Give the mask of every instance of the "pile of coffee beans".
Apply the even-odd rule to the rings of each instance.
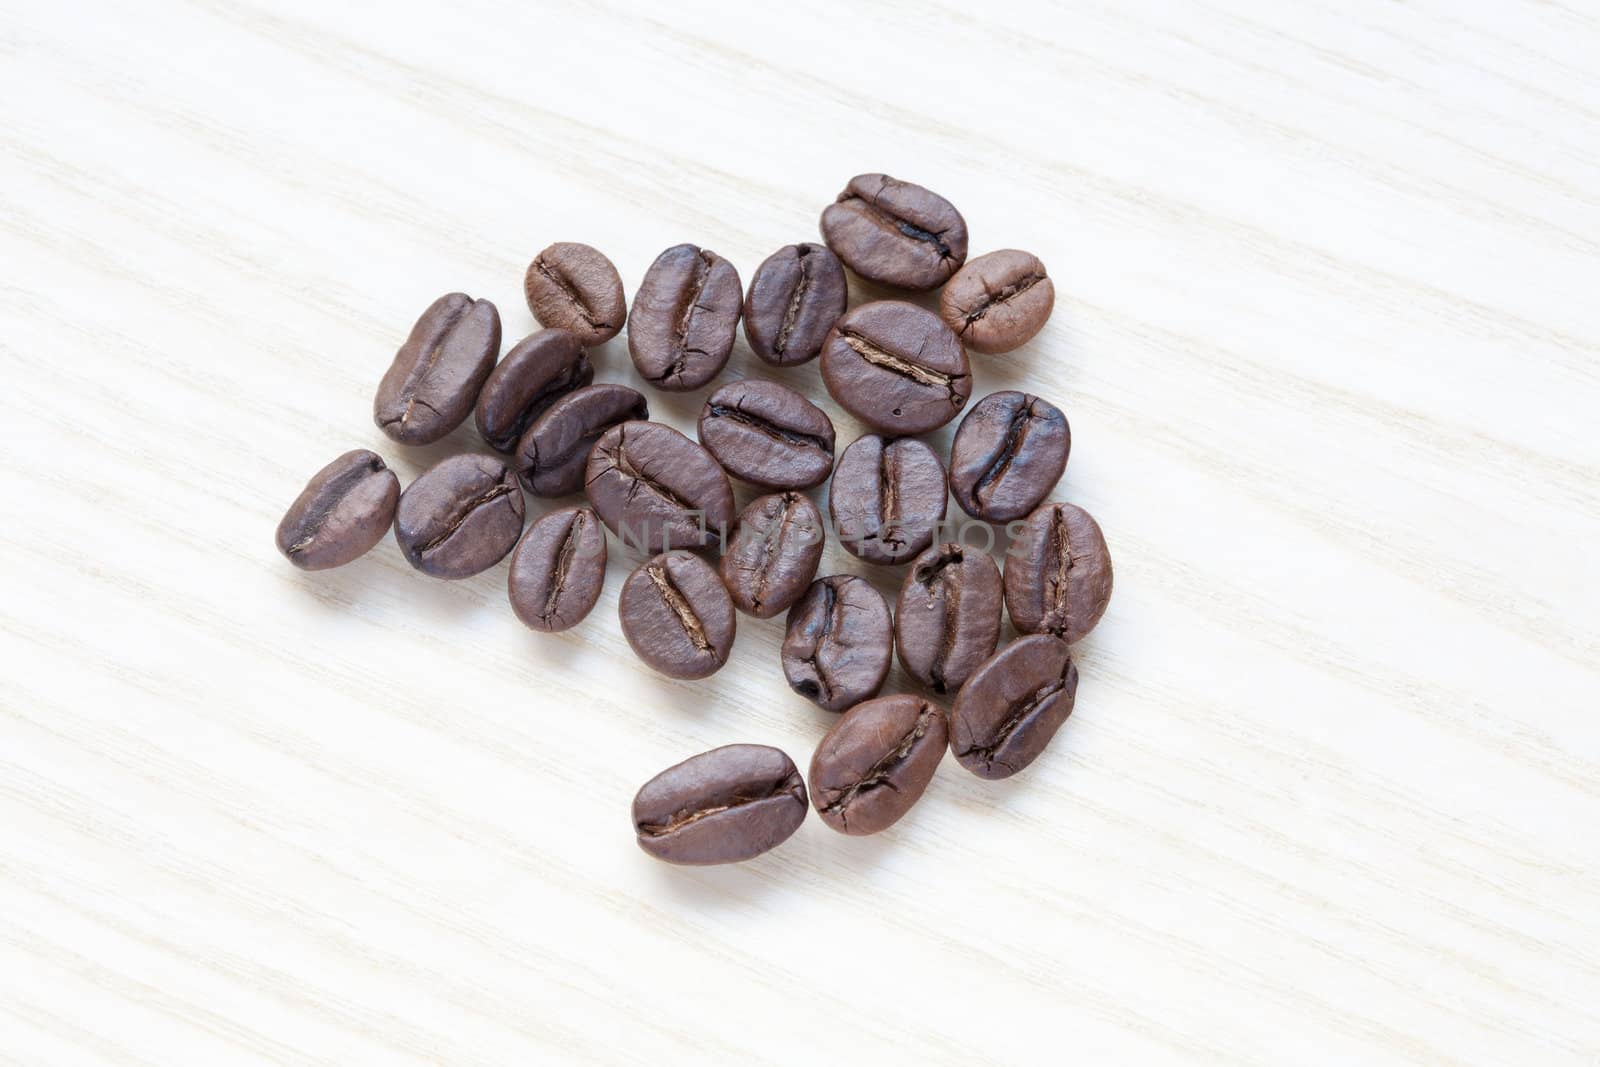
[[[962,767],[987,780],[1012,776],[1036,760],[1072,711],[1078,676],[1069,649],[1102,618],[1112,590],[1112,563],[1098,523],[1079,506],[1047,501],[1067,465],[1072,435],[1064,411],[1047,400],[1012,390],[992,393],[975,402],[971,354],[1010,353],[1037,335],[1053,309],[1054,286],[1037,256],[1013,249],[969,259],[966,221],[946,198],[881,173],[855,176],[820,218],[821,243],[786,245],[758,266],[745,292],[733,263],[691,243],[667,249],[649,267],[629,309],[620,276],[609,258],[583,243],[554,243],[532,259],[523,290],[541,330],[501,351],[501,320],[493,303],[452,292],[424,310],[376,389],[374,422],[400,445],[435,443],[471,416],[491,452],[448,456],[405,487],[375,452],[348,451],[313,476],[277,529],[279,551],[306,571],[342,566],[366,553],[392,528],[405,560],[424,574],[452,580],[479,574],[511,555],[507,590],[515,616],[534,631],[559,632],[580,624],[598,601],[606,575],[608,534],[648,557],[627,578],[618,597],[621,630],[640,660],[668,678],[705,679],[728,662],[739,612],[765,620],[787,611],[781,670],[794,692],[840,717],[815,750],[805,777],[783,751],[738,743],[697,755],[662,772],[637,791],[632,812],[637,843],[672,864],[715,864],[751,859],[786,840],[814,806],[824,823],[845,834],[871,834],[891,826],[921,798],[948,748]],[[775,368],[816,361],[830,397],[872,430],[837,452],[832,420],[795,387],[753,380],[725,382],[705,397],[695,440],[650,418],[646,397],[628,385],[596,384],[587,350],[623,331],[637,376],[653,388],[676,393],[708,387],[726,367],[741,321],[751,350]],[[894,612],[868,581],[856,575],[816,576],[830,528],[838,543],[867,565],[906,567]],[[1004,524],[1011,540],[1003,566],[948,532],[949,497],[976,523]],[[923,294],[942,287],[935,310],[903,299],[848,305],[847,270],[881,287]],[[525,497],[587,497],[525,525]],[[880,696],[894,656],[923,692]],[[920,438],[962,414],[948,458]],[[765,492],[737,513],[731,478]],[[805,491],[829,482],[827,520]],[[1003,614],[1022,637],[1000,648]]]

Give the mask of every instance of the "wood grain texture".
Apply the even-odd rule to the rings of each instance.
[[[32,1065],[695,1062],[1582,1064],[1600,1061],[1600,573],[1600,151],[1600,9],[1579,3],[1014,3],[822,3],[782,16],[757,5],[578,3],[398,5],[220,0],[5,2],[0,16],[3,440],[0,548],[0,1061]],[[851,174],[871,169],[928,183],[967,214],[974,252],[1024,246],[1048,263],[1060,297],[1044,334],[1017,354],[978,360],[977,392],[1026,387],[1068,411],[1075,447],[1059,493],[1099,517],[1117,563],[1117,591],[1102,626],[1081,645],[1078,709],[1041,762],[1011,782],[983,783],[947,760],[922,803],[888,834],[847,840],[812,818],[785,847],[740,868],[678,871],[650,861],[631,842],[627,803],[641,781],[684,756],[732,740],[778,744],[804,765],[830,719],[785,689],[777,664],[782,622],[743,619],[730,666],[704,683],[666,682],[634,661],[615,623],[621,551],[594,616],[564,636],[525,631],[505,603],[505,568],[450,584],[412,573],[391,540],[345,570],[303,576],[275,555],[271,531],[307,476],[346,448],[375,447],[406,479],[475,440],[469,428],[425,450],[391,446],[370,423],[375,382],[421,308],[452,288],[497,302],[509,342],[533,327],[519,291],[526,261],[550,240],[586,240],[615,258],[630,294],[662,247],[694,240],[750,271],[778,245],[814,238],[818,213]],[[769,372],[741,341],[726,375],[780,377],[824,401],[815,366]],[[691,431],[699,394],[650,397],[657,416]],[[634,380],[621,337],[596,352],[600,381]],[[864,570],[831,546],[824,572]],[[845,443],[860,429],[828,402]]]

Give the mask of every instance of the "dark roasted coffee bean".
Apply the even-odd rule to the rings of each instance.
[[[509,599],[518,618],[532,629],[548,632],[565,631],[578,623],[593,609],[603,587],[607,558],[606,538],[597,515],[589,508],[565,508],[545,515],[530,526],[512,554],[508,580]]]
[[[902,301],[877,301],[856,307],[838,320],[824,344],[821,367],[825,387],[836,402],[874,429],[889,435],[916,435],[937,428],[954,417],[970,397],[972,386],[968,360],[956,335],[931,311]]]
[[[896,645],[900,661],[906,671],[938,693],[955,693],[981,662],[993,653],[998,643],[1001,624],[1002,588],[1000,572],[988,554],[950,542],[932,547],[917,558],[903,582],[895,612]]]
[[[591,383],[595,371],[575,335],[563,329],[545,329],[517,342],[492,371],[479,394],[475,410],[475,421],[480,434],[491,447],[501,452],[511,452],[532,422],[559,398]]]
[[[633,801],[632,816],[639,847],[654,857],[674,864],[707,865],[747,860],[780,844],[796,831],[806,816],[807,796],[804,783],[794,763],[783,752],[767,746],[740,744],[726,746],[697,755],[657,775],[641,788]]]
[[[834,427],[826,414],[794,390],[776,383],[744,379],[719,388],[709,396],[698,420],[699,440],[732,476],[768,489],[805,489],[822,482],[833,467]]]
[[[893,653],[894,638],[889,608],[881,595],[865,579],[850,575],[836,575],[817,580],[788,614],[781,656],[784,672],[792,689],[826,710],[840,712],[877,694],[886,679]]]
[[[733,604],[717,572],[702,559],[685,551],[674,551],[655,556],[639,566],[626,581],[618,601],[622,632],[639,658],[655,670],[674,679],[699,679],[716,672],[726,662],[734,640],[736,624]]]
[[[1053,308],[1055,289],[1041,261],[1032,254],[1017,250],[1000,250],[970,260],[949,282],[940,295],[940,315],[969,350],[992,355],[1012,351],[1033,338],[1043,327]]]
[[[654,422],[625,422],[611,428],[598,440],[589,456],[585,481],[587,496],[604,523],[626,544],[640,550],[656,552],[674,548],[699,547],[722,540],[734,519],[734,498],[726,474],[706,450],[671,427]]]
[[[947,724],[943,710],[916,696],[901,694],[873,699],[847,710],[819,744],[811,763],[809,777],[812,801],[824,822],[834,829],[854,836],[881,832],[902,817],[923,794],[943,757],[947,742]]]
[[[924,442],[908,438],[891,441],[877,435],[865,435],[851,444],[841,457],[830,484],[830,513],[837,536],[847,550],[867,562],[883,565],[902,563],[929,547],[946,513],[948,496],[945,468],[937,453]]]
[[[1100,527],[1089,513],[1072,504],[1053,503],[1044,505],[1030,515],[1006,554],[1004,580],[1005,602],[1012,624],[1022,633],[1051,633],[1073,643],[1090,633],[1104,613],[1113,590],[1113,571],[1109,552]]]
[[[1065,416],[1057,407],[1037,397],[1013,390],[992,393],[974,406],[960,424],[953,440],[950,464],[950,488],[961,507],[971,516],[994,522],[1005,522],[1028,515],[1054,488],[1068,461],[1071,433]]]
[[[524,520],[524,502],[513,471],[498,458],[474,454],[460,454],[443,459],[412,482],[401,495],[396,511],[395,535],[404,556],[415,568],[438,578],[457,579],[475,575],[497,564],[516,544]]]
[[[720,573],[736,607],[757,618],[769,618],[789,608],[809,588],[824,549],[825,531],[820,513],[808,498],[794,491],[760,497],[751,502],[740,515],[738,528],[720,562]]]
[[[628,344],[631,357],[640,375],[656,387],[669,391],[688,391],[706,384],[722,370],[731,352],[741,311],[742,293],[739,275],[731,263],[712,252],[686,243],[663,251],[648,270],[635,297],[629,320]]]
[[[525,276],[524,293],[533,315],[543,326],[568,330],[576,336],[581,346],[590,347],[603,343],[619,333],[626,320],[626,302],[622,282],[614,265],[605,255],[584,243],[558,242],[541,251],[530,264]]]
[[[382,431],[397,442],[413,445],[429,444],[444,437],[468,416],[501,348],[501,326],[497,309],[489,300],[476,300],[459,292],[439,298],[421,315],[379,385],[374,404],[374,420]]]
[[[846,309],[847,283],[839,257],[821,244],[805,243],[786,246],[761,263],[751,281],[743,310],[745,334],[753,351],[766,362],[783,367],[800,364],[818,357],[827,332]]]
[[[533,422],[517,444],[515,458],[521,482],[534,496],[549,497],[576,493],[583,489],[586,466],[592,447],[607,430],[626,421],[647,419],[649,414],[646,400],[638,391],[623,385],[602,384],[583,387],[562,397]]]
[[[321,570],[344,565],[366,553],[381,539],[392,523],[400,493],[398,478],[375,452],[357,449],[338,457],[313,476],[286,512],[276,531],[277,548],[296,566],[306,570]]]
[[[981,665],[962,688],[950,716],[950,747],[960,764],[986,780],[1005,778],[1027,767],[1038,757],[1073,709],[1078,676],[1066,643],[1047,634],[1020,638]]]
[[[833,204],[822,213],[820,230],[828,246],[859,276],[884,285],[916,291],[935,289],[961,267],[967,255],[967,229],[964,219],[950,202],[925,188],[881,174],[867,174],[855,176]]]

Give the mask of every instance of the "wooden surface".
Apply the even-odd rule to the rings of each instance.
[[[1600,1060],[1600,590],[1595,559],[1600,523],[1600,8],[1582,2],[1004,5],[824,3],[781,19],[752,5],[561,3],[412,5],[212,0],[6,4],[0,27],[5,519],[0,536],[0,1059],[9,1064],[742,1063],[1593,1063]],[[566,636],[533,635],[508,610],[504,567],[456,584],[412,573],[391,540],[348,569],[303,576],[272,551],[275,522],[310,474],[343,449],[377,447],[407,481],[437,457],[478,444],[469,428],[426,450],[392,446],[370,422],[374,384],[420,309],[453,288],[497,302],[509,342],[532,328],[519,283],[532,252],[558,238],[588,241],[615,258],[631,296],[653,255],[682,240],[717,249],[748,275],[778,245],[815,238],[816,216],[851,174],[874,169],[929,184],[964,210],[975,251],[1024,246],[1047,261],[1061,296],[1044,335],[1016,355],[978,360],[978,393],[1023,386],[1066,408],[1075,445],[1059,494],[1099,516],[1116,559],[1117,592],[1103,625],[1081,645],[1078,709],[1041,762],[1013,782],[983,783],[947,759],[924,801],[888,834],[847,840],[813,818],[779,851],[736,869],[675,870],[633,845],[627,805],[638,784],[677,759],[727,741],[776,743],[804,765],[830,719],[785,689],[776,659],[782,623],[743,620],[731,664],[704,683],[655,678],[631,656],[615,621],[620,552],[596,613]],[[636,381],[621,338],[597,352],[601,381]],[[687,429],[702,397],[653,395],[657,415]],[[724,379],[767,373],[741,341]],[[780,375],[824,400],[814,364]],[[832,547],[824,571],[863,569]]]

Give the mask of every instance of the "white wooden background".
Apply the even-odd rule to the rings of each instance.
[[[328,5],[314,0],[2,1],[0,501],[0,1061],[21,1065],[470,1064],[719,1062],[1572,1064],[1600,1062],[1600,259],[1600,6],[1580,1],[984,3],[827,1],[781,15],[752,4],[582,2]],[[404,451],[370,424],[374,384],[419,310],[451,288],[496,300],[510,341],[532,328],[519,283],[531,254],[554,239],[589,241],[616,259],[631,295],[654,254],[680,240],[711,246],[748,274],[776,246],[815,237],[816,216],[851,174],[871,169],[927,183],[965,211],[975,252],[1021,245],[1045,259],[1061,294],[1048,330],[1023,352],[978,362],[978,393],[1020,385],[1064,406],[1075,437],[1061,493],[1100,517],[1117,562],[1112,611],[1082,646],[1078,709],[1045,758],[1018,780],[984,784],[948,759],[923,802],[888,834],[847,840],[813,818],[781,850],[737,869],[673,870],[635,848],[627,808],[637,785],[678,758],[732,740],[776,743],[804,764],[830,719],[785,689],[776,660],[782,622],[742,619],[732,663],[704,683],[663,681],[632,659],[614,620],[620,557],[596,613],[562,637],[524,631],[505,604],[505,567],[454,585],[411,573],[391,541],[346,570],[302,576],[273,552],[273,526],[308,475],[343,449],[377,447],[406,479],[474,436]],[[621,338],[598,351],[601,380],[635,381]],[[698,395],[650,398],[659,417],[689,428]],[[741,343],[725,377],[768,373]],[[783,376],[822,397],[814,364]],[[824,571],[861,569],[831,548]]]

